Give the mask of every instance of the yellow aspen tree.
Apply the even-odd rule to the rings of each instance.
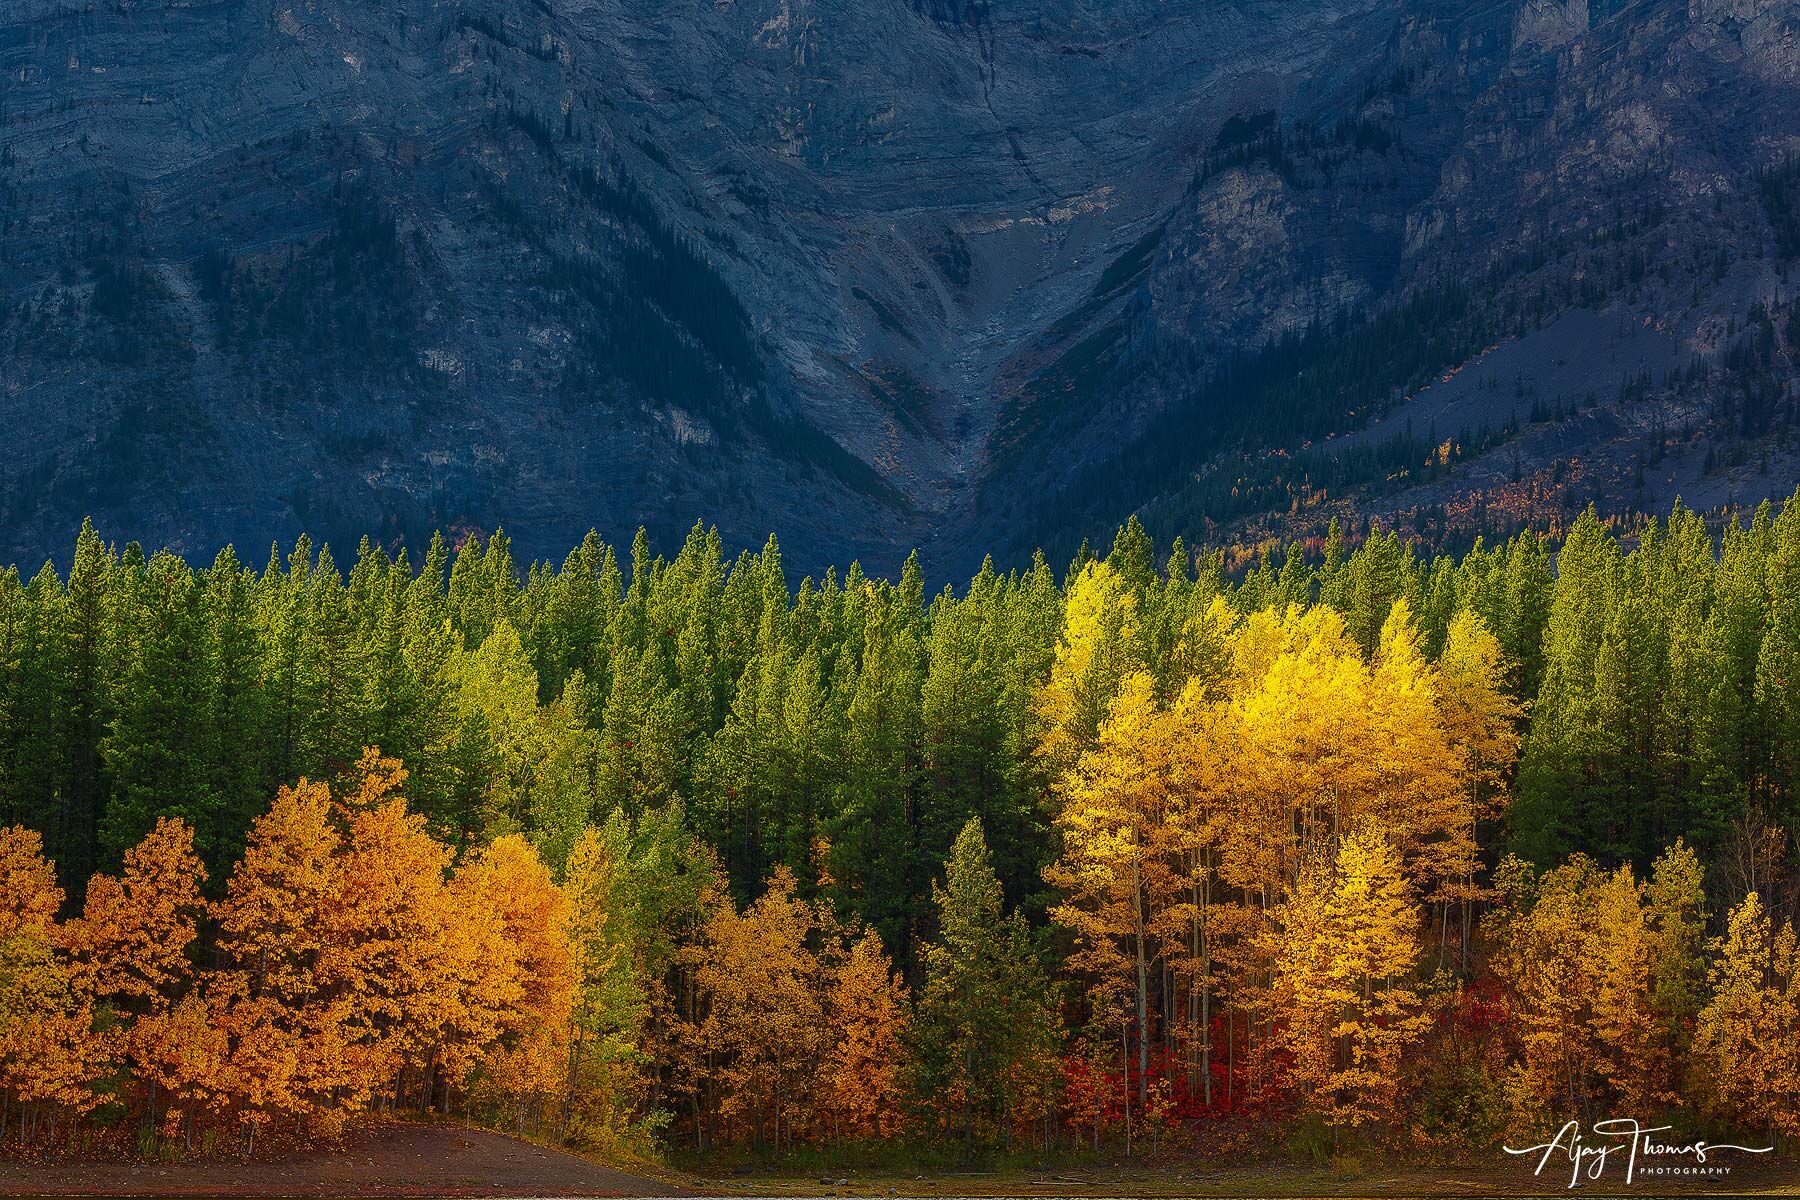
[[[718,1059],[722,1115],[746,1127],[755,1141],[783,1148],[810,1131],[801,1126],[817,1107],[813,1100],[826,1032],[820,964],[807,944],[819,925],[815,912],[796,892],[795,880],[787,868],[778,868],[761,897],[740,915],[728,906],[720,910],[706,931],[705,956],[697,974],[697,985],[710,1002],[703,1036]]]
[[[1488,916],[1490,965],[1503,987],[1518,1052],[1505,1085],[1511,1135],[1522,1136],[1541,1131],[1554,1114],[1585,1112],[1594,1092],[1595,1033],[1590,1020],[1594,977],[1588,965],[1598,950],[1589,906],[1602,873],[1592,860],[1577,854],[1564,864],[1534,878],[1528,865],[1509,855],[1495,874],[1501,905]]]
[[[398,762],[367,750],[351,778],[340,784],[338,810],[341,839],[334,859],[339,902],[329,910],[319,968],[320,986],[342,1004],[348,1051],[348,1093],[339,1100],[352,1109],[365,1107],[379,1090],[396,1083],[403,1069],[426,1066],[453,997],[454,981],[446,965],[449,912],[444,887],[451,851],[429,834],[425,817],[410,812],[398,792],[407,775]],[[419,1104],[427,1107],[436,1078],[421,1070]]]
[[[1366,745],[1368,668],[1336,609],[1290,607],[1251,614],[1232,638],[1232,678],[1210,733],[1223,758],[1217,773],[1226,786],[1216,829],[1216,863],[1219,882],[1237,891],[1241,904],[1213,911],[1223,934],[1214,952],[1229,986],[1226,1048],[1228,1099],[1235,1104],[1275,1099],[1276,1016],[1274,910],[1290,897],[1311,857],[1322,852],[1357,814],[1369,787],[1358,748]]]
[[[883,949],[878,935],[871,931],[856,940],[831,973],[827,1010],[832,1034],[821,1087],[817,1128],[839,1138],[886,1137],[897,1133],[903,1096],[904,1049],[907,1026],[907,991]]]
[[[1339,1011],[1334,1033],[1338,1046],[1337,1069],[1330,1082],[1332,1124],[1349,1127],[1391,1122],[1397,1112],[1405,1057],[1423,1035],[1427,1023],[1418,995],[1408,984],[1421,956],[1420,933],[1421,916],[1398,854],[1378,826],[1366,824],[1344,840],[1336,859],[1336,878],[1325,918],[1331,941],[1327,985]]]
[[[1313,606],[1288,605],[1282,608],[1263,609],[1251,614],[1235,625],[1230,642],[1230,672],[1235,681],[1234,690],[1240,694],[1266,676],[1279,657],[1307,653],[1337,657],[1361,657],[1360,648],[1348,633],[1341,614],[1334,608],[1325,605]]]
[[[50,863],[43,858],[41,836],[21,827],[0,828],[0,1109],[17,1112],[27,1140],[54,1142],[60,1126],[92,1109],[100,1100],[89,1084],[101,1073],[100,1048],[93,1037],[94,1016],[91,999],[57,948],[62,935],[55,918],[64,897]]]
[[[1213,595],[1204,609],[1192,613],[1184,619],[1174,652],[1174,661],[1170,666],[1174,693],[1193,688],[1197,695],[1208,700],[1220,699],[1229,688],[1233,672],[1233,642],[1240,620],[1238,613],[1223,596]]]
[[[1371,794],[1357,806],[1378,821],[1401,854],[1417,893],[1430,903],[1448,905],[1458,897],[1457,882],[1471,878],[1480,863],[1474,823],[1468,811],[1467,755],[1450,740],[1439,706],[1439,675],[1421,651],[1421,636],[1408,601],[1396,600],[1382,628],[1370,678],[1367,740],[1360,752],[1372,769]]]
[[[1235,802],[1229,724],[1224,717],[1224,701],[1212,698],[1213,685],[1197,676],[1185,687],[1170,716],[1170,778],[1164,841],[1174,862],[1167,901],[1156,915],[1154,927],[1187,1000],[1183,1018],[1189,1093],[1198,1092],[1206,1105],[1213,1104],[1213,1043],[1214,993],[1219,981],[1217,947],[1222,933],[1232,925],[1231,901],[1220,894],[1219,845]]]
[[[1075,765],[1092,743],[1121,680],[1141,665],[1140,622],[1136,595],[1112,567],[1099,562],[1087,564],[1068,589],[1062,632],[1056,646],[1050,675],[1035,697],[1034,711],[1039,731],[1035,752],[1055,777]]]
[[[1669,1098],[1660,1087],[1670,1068],[1661,1060],[1657,1018],[1650,1001],[1655,949],[1643,906],[1643,890],[1627,864],[1594,879],[1587,893],[1587,919],[1591,927],[1591,955],[1585,960],[1595,1046],[1595,1066],[1630,1112],[1648,1112]]]
[[[335,1098],[353,1084],[345,1003],[326,992],[319,968],[329,952],[334,910],[344,903],[336,859],[340,839],[331,822],[332,799],[326,785],[302,780],[296,787],[280,789],[269,811],[253,824],[246,849],[214,911],[221,968],[207,982],[225,1011],[224,1021],[231,1047],[230,1073],[243,1089],[235,1099],[239,1120],[248,1129],[252,1153],[257,1129],[277,1120],[308,1122],[327,1132],[342,1123]]]
[[[1264,630],[1265,621],[1254,618],[1245,624],[1244,640],[1271,640],[1276,651],[1269,658],[1266,646],[1245,654],[1241,687],[1230,708],[1241,807],[1225,834],[1225,868],[1234,884],[1257,892],[1266,910],[1298,875],[1301,848],[1334,840],[1367,808],[1374,788],[1368,731],[1370,703],[1367,665],[1334,611],[1320,608],[1303,612],[1291,608],[1274,630]]]
[[[1713,996],[1698,1017],[1693,1049],[1705,1067],[1708,1097],[1719,1114],[1750,1128],[1764,1128],[1788,1137],[1800,1137],[1800,943],[1791,922],[1776,930],[1757,893],[1751,892],[1730,915],[1725,935],[1715,941],[1709,979]]]
[[[576,984],[575,958],[569,939],[569,904],[534,847],[520,835],[505,835],[481,852],[472,867],[477,896],[499,916],[502,939],[513,957],[510,973],[523,984],[516,1005],[499,1013],[500,1036],[483,1057],[479,1070],[481,1090],[513,1106],[516,1127],[523,1131],[528,1113],[541,1117],[545,1105],[558,1097],[566,1069],[570,1020]]]
[[[1499,641],[1476,614],[1464,608],[1450,621],[1436,665],[1438,703],[1448,740],[1465,754],[1471,807],[1480,818],[1495,816],[1504,805],[1507,781],[1519,755],[1521,706],[1510,694],[1506,683],[1509,666]]]
[[[1420,957],[1420,915],[1397,852],[1374,824],[1365,821],[1343,839],[1334,857],[1311,855],[1291,898],[1277,911],[1276,996],[1285,1016],[1285,1041],[1295,1058],[1291,1084],[1306,1110],[1319,1114],[1332,1129],[1351,1129],[1392,1121],[1397,1111],[1405,1056],[1423,1034],[1426,1022],[1418,995],[1408,985]]]
[[[1119,987],[1132,996],[1140,1113],[1146,1096],[1150,1041],[1149,984],[1160,957],[1151,932],[1158,904],[1173,888],[1164,855],[1170,767],[1170,723],[1157,706],[1152,675],[1136,671],[1125,677],[1098,732],[1097,742],[1060,781],[1056,823],[1062,834],[1063,857],[1044,872],[1046,880],[1067,894],[1051,912],[1052,919],[1076,932],[1079,949],[1068,961],[1073,970],[1088,974],[1102,993]]]
[[[1329,1088],[1335,1068],[1334,1032],[1338,1018],[1330,983],[1331,956],[1329,914],[1333,886],[1332,862],[1317,845],[1302,858],[1291,890],[1271,914],[1272,926],[1262,935],[1272,967],[1269,1003],[1273,1014],[1280,1017],[1281,1043],[1292,1057],[1286,1083],[1294,1095],[1330,1110]]]
[[[1496,817],[1505,806],[1507,782],[1519,756],[1521,706],[1510,696],[1506,682],[1509,665],[1498,640],[1477,615],[1464,608],[1451,620],[1437,664],[1439,680],[1438,706],[1447,739],[1462,754],[1469,841],[1475,842],[1480,822]],[[1472,869],[1441,888],[1440,948],[1448,943],[1449,906],[1457,905],[1461,962],[1468,963],[1474,906],[1492,894],[1478,885]]]

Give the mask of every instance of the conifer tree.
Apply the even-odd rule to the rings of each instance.
[[[1015,1119],[1030,1119],[1057,1036],[1053,995],[1024,924],[1016,912],[1006,915],[979,821],[971,818],[953,844],[943,884],[933,888],[940,934],[923,952],[924,982],[918,994],[911,1049],[911,1090],[916,1102],[929,1113],[933,1129],[969,1148],[1009,1132]]]
[[[216,831],[220,800],[213,786],[219,753],[209,710],[213,684],[201,590],[190,569],[174,555],[162,551],[151,559],[132,591],[134,644],[130,665],[118,693],[118,714],[101,748],[113,788],[100,831],[107,852],[117,856],[143,839],[160,815],[177,815],[197,830]]]
[[[85,880],[101,861],[100,826],[106,800],[101,758],[101,739],[112,718],[109,702],[116,649],[115,617],[120,598],[114,592],[117,556],[101,542],[90,521],[84,520],[75,550],[67,585],[67,620],[63,627],[65,640],[62,707],[67,719],[67,775],[61,804],[57,808],[49,848],[52,857],[70,880]]]

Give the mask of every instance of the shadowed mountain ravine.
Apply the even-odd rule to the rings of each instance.
[[[1237,0],[1222,4],[766,0],[650,6],[605,0],[12,1],[0,21],[0,493],[0,560],[61,559],[83,514],[111,535],[196,553],[294,536],[418,543],[430,529],[507,529],[527,556],[646,523],[663,540],[703,517],[735,545],[759,544],[772,528],[803,570],[856,557],[885,572],[916,544],[934,573],[1107,531],[1138,509],[1161,537],[1301,536],[1344,507],[1442,536],[1586,502],[1657,507],[1677,491],[1706,506],[1789,492],[1800,209],[1800,3],[1768,1]]]

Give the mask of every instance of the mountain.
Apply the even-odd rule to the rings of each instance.
[[[1314,535],[1330,517],[1380,518],[1438,540],[1559,517],[1576,504],[1730,503],[1790,491],[1796,476],[1793,265],[1800,252],[1800,4],[1790,0],[1105,0],[675,0],[12,0],[0,17],[0,467],[0,561],[63,555],[84,513],[112,535],[201,552],[226,539],[248,550],[305,529],[336,541],[506,527],[524,553],[559,553],[591,526],[672,536],[700,517],[740,545],[775,531],[802,568],[858,557],[884,571],[917,544],[935,571],[965,570],[983,549],[1063,548],[1140,510],[1158,534],[1245,542]]]

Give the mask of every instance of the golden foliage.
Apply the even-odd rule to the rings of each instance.
[[[1706,1065],[1712,1101],[1723,1113],[1751,1128],[1762,1126],[1788,1137],[1800,1136],[1800,940],[1790,922],[1776,930],[1757,893],[1751,892],[1731,914],[1725,934],[1718,942],[1709,979],[1714,995],[1699,1017],[1694,1046]]]

